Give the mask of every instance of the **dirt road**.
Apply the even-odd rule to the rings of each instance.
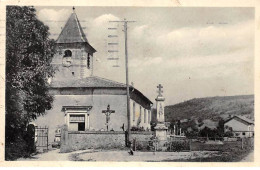
[[[54,149],[56,150],[53,150],[43,153],[32,156],[34,157],[28,158],[23,158],[16,160],[19,161],[70,161],[73,159],[71,158],[73,154],[78,154],[84,152],[86,152],[86,150],[77,151],[68,153],[59,153],[60,150],[58,149]]]
[[[23,158],[16,161],[127,161],[125,162],[132,161],[163,161],[181,159],[193,159],[199,157],[210,157],[216,154],[218,153],[216,152],[210,152],[206,151],[200,152],[158,152],[155,153],[151,152],[135,152],[134,155],[129,155],[127,151],[121,151],[123,150],[115,151],[104,151],[84,150],[67,153],[60,153],[59,149],[53,150],[40,154],[38,154],[30,158]]]
[[[254,160],[254,151],[251,152],[244,158],[239,162],[253,162]]]

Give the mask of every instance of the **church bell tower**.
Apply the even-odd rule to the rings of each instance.
[[[56,42],[56,46],[57,52],[53,59],[53,63],[58,69],[55,74],[55,79],[59,81],[60,80],[67,80],[80,79],[94,75],[93,74],[93,55],[96,51],[89,43],[84,33],[75,11],[75,9],[73,6],[73,11],[62,30]]]

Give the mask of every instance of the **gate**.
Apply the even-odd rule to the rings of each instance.
[[[48,150],[48,127],[37,127],[36,125],[35,130],[35,140],[36,150],[42,152]]]

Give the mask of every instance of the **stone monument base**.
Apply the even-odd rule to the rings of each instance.
[[[159,141],[167,141],[167,134],[166,133],[168,129],[165,125],[164,123],[158,123],[155,128],[155,134]]]

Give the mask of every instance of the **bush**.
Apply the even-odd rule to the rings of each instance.
[[[145,131],[144,127],[135,127],[134,125],[131,129],[131,131]]]
[[[227,131],[226,133],[225,131],[224,137],[233,137],[234,135],[231,131]]]
[[[168,144],[167,151],[179,152],[182,151],[186,150],[190,150],[190,142],[187,140],[180,140],[176,141],[172,141]]]

